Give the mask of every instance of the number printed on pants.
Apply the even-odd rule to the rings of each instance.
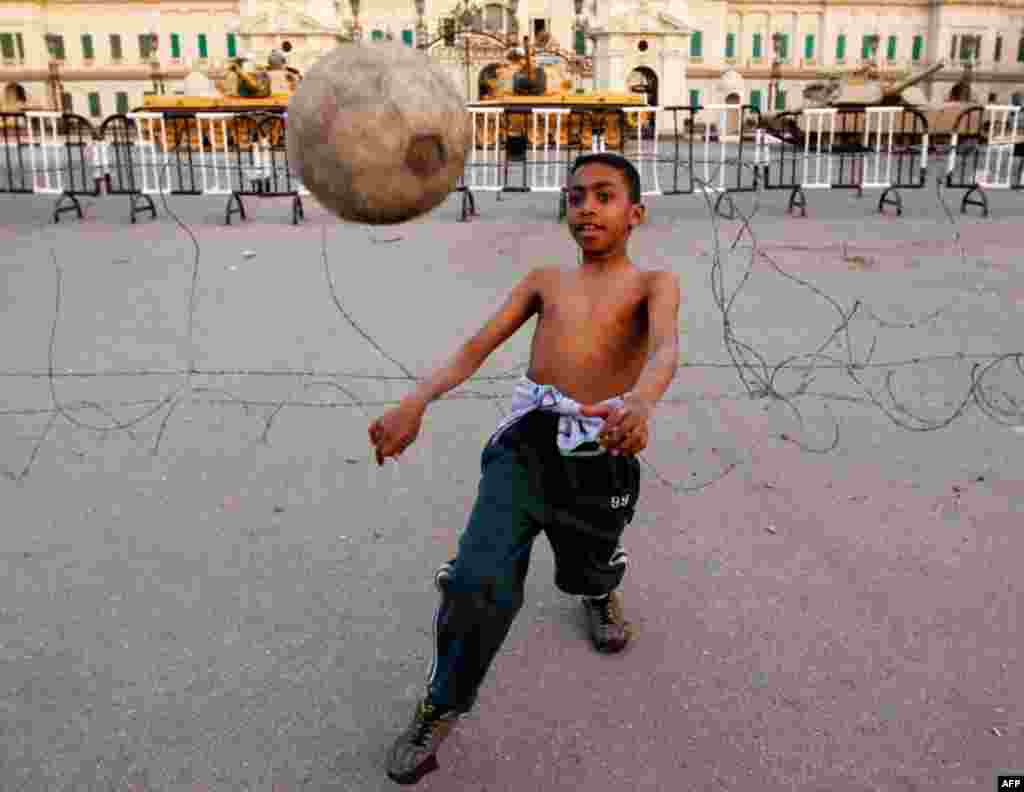
[[[611,496],[611,507],[614,509],[623,508],[627,506],[631,496],[627,494],[622,496]]]

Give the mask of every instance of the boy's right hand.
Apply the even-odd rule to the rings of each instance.
[[[415,402],[404,402],[397,407],[387,412],[372,423],[369,428],[370,443],[375,448],[378,465],[382,465],[386,458],[400,455],[417,437],[420,429],[425,407]]]

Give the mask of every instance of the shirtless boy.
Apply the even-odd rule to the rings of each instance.
[[[556,587],[581,598],[595,647],[602,652],[620,652],[631,638],[618,588],[629,559],[619,540],[634,511],[639,490],[639,465],[635,456],[648,445],[650,415],[675,376],[678,358],[679,284],[674,273],[636,269],[625,250],[629,236],[643,218],[639,175],[628,160],[613,154],[593,154],[577,158],[571,170],[568,197],[568,223],[583,256],[578,269],[542,268],[526,274],[494,316],[442,366],[396,407],[372,423],[368,433],[379,463],[402,452],[416,439],[427,405],[471,377],[493,351],[534,315],[538,315],[527,376],[517,386],[510,417],[502,422],[483,450],[478,496],[455,558],[442,565],[434,578],[442,597],[434,621],[434,656],[424,697],[418,704],[411,724],[397,739],[388,756],[388,776],[398,783],[413,784],[438,767],[435,753],[459,717],[473,708],[479,687],[521,607],[531,548],[540,530],[546,533],[556,558]]]

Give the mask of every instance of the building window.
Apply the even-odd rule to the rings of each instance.
[[[862,38],[862,52],[861,56],[862,60],[867,60],[871,59],[874,52],[874,37],[871,35],[864,35]]]
[[[170,36],[171,58],[181,58],[181,41],[180,34],[172,33]]]
[[[958,40],[960,38],[956,35],[952,35],[950,43],[950,49],[949,56],[950,60],[956,60]]]
[[[237,43],[235,33],[227,33],[227,54],[229,58],[233,58],[237,57]]]
[[[1003,41],[1002,36],[997,36],[995,42],[993,59],[996,63],[1000,62],[1002,53],[1002,49]]]
[[[815,38],[813,34],[807,34],[805,37],[805,49],[804,54],[805,60],[810,61],[814,59],[814,50]]]
[[[402,31],[402,38],[403,44],[410,47],[414,46],[414,30],[407,29]]]
[[[702,31],[695,31],[691,33],[691,39],[690,56],[693,58],[702,57]]]
[[[62,112],[67,113],[73,113],[73,99],[70,93],[64,92],[66,93],[62,93],[61,99],[62,105]]]
[[[574,34],[574,52],[578,55],[586,55],[586,41],[585,32],[581,29],[577,29]]]
[[[46,36],[46,40],[49,57],[54,60],[63,61],[66,57],[65,52],[63,36],[56,34],[50,34]]]
[[[150,34],[146,33],[137,35],[138,37],[140,58],[144,60],[149,59],[152,53],[152,42]]]
[[[101,116],[100,96],[98,92],[89,92],[88,97],[89,111],[91,116],[95,118]]]
[[[700,91],[696,89],[691,89],[689,92],[690,103],[690,107],[696,110],[700,105]]]
[[[727,33],[725,47],[725,57],[730,59],[735,57],[735,33]]]
[[[1018,45],[1017,62],[1020,63],[1024,63],[1024,36],[1022,36],[1019,41]]]
[[[124,114],[129,112],[128,94],[125,92],[118,92],[115,94],[116,106],[116,112],[119,114]]]
[[[896,60],[897,52],[897,36],[889,36],[887,43],[887,59],[890,63]]]
[[[961,36],[960,55],[961,60],[969,60],[978,58],[981,50],[981,36]]]
[[[923,36],[918,35],[914,37],[913,41],[912,60],[917,63],[921,60],[923,53]]]
[[[207,38],[206,34],[198,34],[198,48],[199,58],[204,59],[208,59],[208,53]]]
[[[374,41],[380,41],[384,39],[384,33],[382,30],[376,29],[371,32],[371,39]]]
[[[753,110],[760,111],[761,107],[761,90],[751,90],[750,99],[750,104]]]
[[[120,61],[123,57],[121,36],[118,34],[110,34],[109,38],[111,55],[112,60],[116,61]]]
[[[9,33],[0,33],[0,55],[5,59],[14,59],[15,55],[15,49],[14,36]]]
[[[84,59],[89,60],[93,60],[95,55],[92,36],[89,34],[83,34],[81,38],[83,54]]]
[[[779,43],[777,47],[776,56],[780,61],[786,61],[788,58],[788,34],[781,34],[778,38]]]
[[[17,48],[18,56],[19,60],[24,61],[25,57],[24,43],[23,34],[18,32],[15,37]]]
[[[762,58],[762,35],[758,32],[753,35],[752,58]]]
[[[786,92],[780,89],[776,91],[775,102],[775,111],[784,111],[786,107]]]
[[[841,62],[845,61],[846,39],[846,35],[839,35],[837,39],[836,52],[836,61]]]

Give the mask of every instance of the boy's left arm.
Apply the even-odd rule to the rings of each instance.
[[[668,389],[678,368],[679,348],[678,314],[681,301],[679,279],[674,273],[659,272],[652,280],[652,286],[648,301],[651,353],[636,385],[624,400],[624,405],[618,410],[605,406],[583,408],[582,415],[606,418],[600,438],[604,447],[614,455],[639,453],[646,447],[648,438],[648,422],[654,407]]]

